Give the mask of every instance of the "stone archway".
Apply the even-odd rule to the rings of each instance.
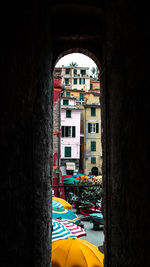
[[[95,176],[99,175],[98,174],[98,168],[97,167],[93,167],[91,170],[91,174]]]

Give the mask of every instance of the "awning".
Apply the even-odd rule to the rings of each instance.
[[[66,162],[66,170],[75,170],[75,163],[73,162]]]

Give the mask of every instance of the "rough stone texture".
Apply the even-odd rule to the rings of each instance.
[[[101,70],[102,111],[103,121],[102,130],[104,162],[103,166],[104,174],[104,201],[105,243],[104,247],[105,257],[105,267],[150,266],[149,245],[150,236],[149,225],[150,212],[149,175],[150,171],[149,156],[149,99],[148,95],[150,86],[149,63],[150,48],[149,41],[149,15],[146,8],[142,3],[134,5],[129,1],[104,1],[100,2],[90,1],[64,1],[45,1],[36,2],[32,1],[23,5],[21,1],[16,8],[14,1],[8,8],[3,7],[2,22],[4,33],[1,39],[2,48],[1,53],[2,62],[1,89],[1,162],[2,166],[1,175],[1,242],[3,249],[1,260],[1,266],[13,266],[18,267],[31,266],[50,267],[50,210],[51,192],[52,140],[53,122],[52,115],[53,95],[51,78],[54,65],[59,58],[69,52],[81,52],[93,57]],[[78,19],[72,20],[78,13]],[[71,25],[67,21],[72,21]]]

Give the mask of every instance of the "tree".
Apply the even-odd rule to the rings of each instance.
[[[77,67],[79,65],[75,62],[71,62],[69,65],[73,67]]]
[[[98,67],[96,66],[97,67],[92,67],[91,72],[92,72],[92,76],[95,80],[96,79],[96,75],[98,71]]]
[[[96,181],[93,181],[91,184],[91,181],[85,180],[87,181],[82,181],[81,180],[80,185],[83,185],[83,187],[79,187],[78,189],[79,189],[77,193],[77,195],[80,200],[81,201],[93,203],[95,207],[96,207],[99,201],[101,200],[102,196],[102,183],[100,183]],[[89,187],[86,186],[90,185],[89,186]]]

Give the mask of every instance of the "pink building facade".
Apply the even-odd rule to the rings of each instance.
[[[80,125],[81,109],[76,106],[76,99],[72,97],[63,97],[61,100],[61,165],[62,173],[65,174],[73,174],[74,172],[79,170],[80,152]]]

